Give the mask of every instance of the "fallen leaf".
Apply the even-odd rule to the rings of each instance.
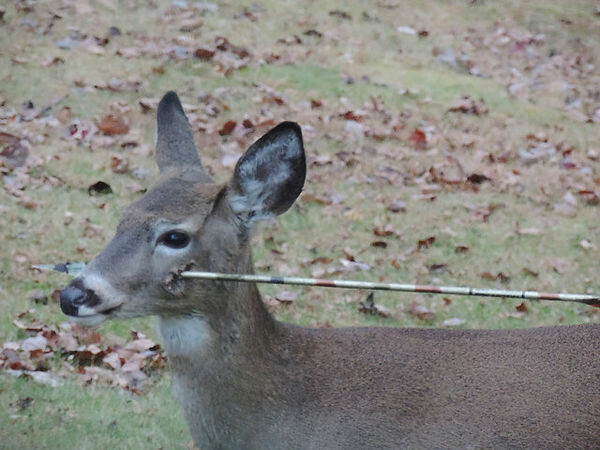
[[[511,277],[510,276],[503,273],[504,272],[499,272],[496,277],[496,279],[500,281],[501,283],[505,284],[509,282],[510,282]]]
[[[516,234],[521,235],[530,235],[534,236],[535,235],[539,235],[543,234],[543,231],[537,228],[522,228],[524,229],[517,228],[516,230]]]
[[[567,191],[564,195],[562,200],[563,200],[564,203],[572,207],[576,207],[577,205],[577,200],[575,196],[570,192]]]
[[[515,307],[516,310],[520,312],[526,313],[528,312],[528,308],[525,302],[523,302],[521,303]]]
[[[275,299],[279,302],[283,304],[290,304],[294,302],[297,298],[298,297],[298,293],[297,292],[287,291],[280,291],[282,292],[278,292],[275,296]]]
[[[215,54],[215,51],[208,48],[202,47],[200,47],[196,49],[194,53],[197,58],[207,61],[213,58]]]
[[[509,275],[502,273],[504,272],[499,272],[495,275],[493,275],[489,272],[483,272],[480,274],[481,278],[482,278],[488,281],[499,281],[504,284],[508,283],[510,281],[511,277]]]
[[[63,58],[59,57],[51,57],[41,63],[43,67],[50,67],[54,65],[60,64],[64,64],[65,62]]]
[[[37,335],[27,339],[25,339],[21,345],[21,348],[26,351],[40,350],[44,350],[46,347],[48,342],[46,338],[41,335]]]
[[[478,100],[473,100],[469,97],[464,97],[455,103],[450,107],[448,111],[453,112],[459,112],[465,114],[480,115],[489,113],[485,104],[485,102],[482,97]]]
[[[219,134],[222,136],[230,135],[233,131],[235,128],[237,124],[235,121],[227,121],[227,122],[223,124],[223,125],[219,131]]]
[[[315,166],[323,166],[332,164],[332,161],[330,156],[326,154],[323,154],[319,155],[315,155],[312,159],[312,164]]]
[[[364,118],[359,114],[351,110],[350,110],[340,115],[347,121],[361,122]]]
[[[474,174],[470,174],[467,178],[467,181],[473,184],[480,184],[484,182],[485,181],[490,181],[492,180],[488,177],[482,174],[472,173]]]
[[[578,190],[578,195],[582,196],[585,200],[587,205],[592,206],[596,206],[600,204],[600,194],[592,190]]]
[[[277,310],[281,304],[278,300],[273,297],[269,295],[265,295],[263,298],[263,303],[269,308],[273,310]]]
[[[488,281],[494,281],[496,280],[496,276],[493,275],[489,272],[482,272],[480,275],[480,277]]]
[[[121,369],[122,372],[138,372],[144,367],[145,363],[145,358],[142,354],[138,353],[134,353],[128,358],[122,366]]]
[[[459,318],[450,318],[445,320],[444,320],[442,324],[443,326],[454,327],[462,325],[467,322],[463,319]]]
[[[63,332],[59,332],[58,335],[57,347],[62,349],[66,352],[73,352],[77,349],[79,345],[76,338],[72,334]]]
[[[108,354],[102,359],[103,363],[113,369],[120,369],[122,365],[121,360],[119,356],[116,352],[113,352]]]
[[[142,112],[145,113],[157,109],[159,103],[159,99],[157,98],[140,98],[138,101],[142,109]]]
[[[417,242],[417,250],[420,250],[429,248],[435,241],[435,236],[430,236]]]
[[[384,241],[378,240],[379,241],[375,241],[371,242],[371,246],[374,247],[383,248],[387,248],[388,244]]]
[[[363,262],[357,261],[349,261],[345,259],[343,259],[339,261],[342,265],[344,270],[347,271],[368,271],[372,268],[369,265]]]
[[[74,337],[75,337],[81,342],[85,344],[100,344],[102,341],[102,336],[95,329],[80,325],[76,324],[71,324],[71,331]]]
[[[358,311],[365,314],[376,315],[383,318],[387,318],[391,315],[391,311],[387,308],[381,305],[374,303],[374,293],[370,293],[364,301],[359,302]]]
[[[203,26],[203,21],[199,19],[193,18],[191,19],[184,20],[179,23],[179,30],[183,32],[191,32]]]
[[[421,130],[417,128],[412,133],[409,138],[409,143],[410,141],[414,149],[421,151],[426,149],[426,142],[427,144],[426,134]]]
[[[116,154],[112,154],[110,162],[110,169],[115,173],[123,174],[129,172],[129,163],[126,157]]]
[[[120,48],[116,50],[116,55],[121,56],[127,59],[136,58],[140,56],[142,54],[140,49],[134,47],[130,47],[128,48]]]
[[[384,226],[377,226],[373,228],[373,234],[377,236],[383,237],[387,237],[397,235],[395,236],[400,236],[401,233],[399,231],[388,225]]]
[[[97,125],[98,129],[108,136],[127,134],[129,131],[129,126],[125,123],[123,119],[114,115],[108,115],[103,117]]]
[[[98,181],[88,187],[88,194],[90,195],[103,194],[109,194],[113,193],[111,186],[107,183],[102,181]]]
[[[29,150],[18,142],[17,143],[8,145],[3,147],[0,151],[0,162],[6,167],[13,169],[24,166],[29,155]]]
[[[448,265],[443,263],[437,263],[429,265],[428,264],[427,268],[430,273],[441,273],[448,272]]]
[[[394,201],[388,205],[386,209],[389,211],[394,213],[405,212],[407,211],[405,202],[399,201]]]
[[[412,35],[416,35],[417,33],[417,32],[414,28],[407,26],[398,26],[397,29],[397,31],[403,34]]]
[[[15,406],[19,409],[17,410],[23,411],[27,409],[33,403],[34,399],[31,397],[23,397],[18,399],[17,398],[16,404]]]
[[[536,278],[539,276],[539,273],[532,270],[526,267],[522,269],[523,274],[527,276],[530,276]]]
[[[413,301],[408,307],[406,311],[411,315],[420,319],[421,320],[429,320],[434,317],[434,313],[428,309],[423,305],[415,301]]]
[[[329,15],[332,16],[334,16],[340,19],[345,20],[352,20],[352,16],[348,13],[344,11],[340,10],[331,10],[333,11],[329,11]]]

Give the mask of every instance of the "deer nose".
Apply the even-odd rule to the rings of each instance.
[[[81,279],[75,279],[64,289],[60,291],[60,305],[63,312],[68,315],[73,316],[78,316],[79,307],[82,306],[92,307],[99,303],[100,299],[93,291],[85,288]]]

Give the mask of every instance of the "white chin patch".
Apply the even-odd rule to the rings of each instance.
[[[93,314],[95,315],[90,315],[78,317],[71,316],[70,319],[73,322],[80,325],[89,326],[94,326],[98,325],[107,319],[107,316],[103,314]]]
[[[82,305],[78,307],[78,317],[84,317],[93,316],[98,314],[95,310],[84,305]]]

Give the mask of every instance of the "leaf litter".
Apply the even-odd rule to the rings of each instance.
[[[331,249],[310,256],[302,267],[317,277],[329,277],[359,270],[377,276],[380,264],[404,268],[406,259],[426,257],[446,245],[437,232],[419,230],[420,236],[396,229],[396,218],[437,206],[441,200],[464,194],[455,213],[461,225],[495,225],[508,195],[531,204],[536,212],[552,211],[571,219],[599,202],[598,148],[569,136],[565,129],[572,122],[593,126],[600,124],[597,60],[592,44],[578,39],[561,40],[503,18],[488,26],[477,23],[465,28],[447,23],[439,30],[406,20],[386,20],[403,9],[399,3],[380,3],[362,14],[336,9],[322,16],[297,19],[297,30],[287,30],[264,45],[249,45],[242,37],[210,35],[206,28],[212,16],[228,7],[204,2],[174,2],[164,6],[149,5],[150,10],[161,12],[160,25],[171,26],[175,34],[113,28],[97,36],[79,25],[57,33],[51,31],[84,8],[93,13],[96,6],[83,2],[65,6],[60,21],[32,2],[18,2],[24,22],[18,27],[35,36],[48,36],[53,50],[37,61],[29,55],[14,54],[5,61],[16,68],[38,66],[48,71],[67,69],[84,53],[98,61],[152,61],[151,76],[161,78],[175,64],[188,64],[201,73],[204,69],[219,77],[232,77],[241,69],[272,66],[301,68],[303,64],[319,64],[332,57],[326,48],[332,43],[350,48],[331,60],[343,68],[339,89],[370,88],[376,93],[363,100],[320,96],[312,90],[299,100],[275,83],[254,81],[199,91],[187,90],[182,98],[192,126],[206,156],[207,170],[219,173],[234,166],[240,154],[255,138],[282,119],[295,120],[302,124],[311,166],[307,186],[298,208],[318,208],[319,214],[365,224],[356,234],[363,244],[360,252]],[[127,99],[129,112],[117,105],[93,118],[74,113],[77,95],[44,104],[0,92],[0,170],[3,188],[20,214],[41,207],[35,196],[36,191],[72,184],[53,173],[41,155],[47,143],[58,143],[61,149],[46,157],[67,160],[70,152],[94,151],[101,156],[100,169],[89,187],[90,195],[112,192],[113,173],[126,180],[138,173],[136,156],[123,151],[131,148],[152,153],[136,132],[152,119],[159,100],[149,88],[147,74],[79,77],[68,81],[73,92]],[[475,92],[456,93],[432,112],[428,100],[415,84],[385,83],[361,74],[360,51],[378,50],[371,40],[361,42],[360,26],[371,22],[430,49],[429,57],[446,70],[499,83],[517,105],[540,105],[566,114],[565,126],[554,119],[542,124],[530,123],[524,133],[513,132],[515,121],[486,96]],[[124,366],[139,378],[140,357],[129,359],[97,342],[84,344],[75,336],[75,344],[88,346],[79,358],[92,361],[84,370],[121,370]],[[379,206],[384,215],[370,221],[370,213],[349,207],[351,194],[339,195],[330,187],[338,180],[376,192],[392,186],[397,194],[351,199]],[[27,323],[29,353],[22,360],[33,367],[49,351],[57,352],[50,339],[42,349],[43,328]],[[543,222],[528,223],[509,232],[516,239],[533,239],[551,234]],[[81,227],[81,236],[101,237],[103,231],[76,212],[64,219],[65,226],[72,222]],[[434,261],[414,261],[414,273],[440,274],[454,266]],[[597,250],[597,236],[592,231],[573,240],[574,246],[587,255]],[[234,20],[259,23],[271,13],[250,7],[237,12]],[[488,273],[472,267],[472,277],[500,283],[510,283],[510,276],[496,269]],[[406,311],[417,320],[436,320],[434,312],[417,302]],[[462,258],[476,254],[476,246],[457,243],[449,248]],[[515,276],[544,277],[539,265],[514,270]],[[27,353],[17,344],[4,349],[13,363]],[[453,47],[435,47],[437,33],[452,36]],[[293,295],[279,294],[273,297],[278,305],[291,304]],[[476,200],[479,192],[505,196],[502,200]],[[251,104],[243,111],[231,111],[240,97]],[[21,251],[13,253],[16,263],[29,261],[31,256]],[[553,271],[568,274],[570,265],[555,263]],[[349,40],[341,26],[357,26]],[[417,249],[395,254],[397,244]],[[339,229],[334,236],[344,241],[350,233]],[[73,342],[64,336],[63,348],[72,348]],[[390,91],[401,95],[388,100]]]
[[[16,341],[4,342],[0,354],[0,371],[5,371],[11,375],[28,377],[40,383],[56,386],[68,379],[74,379],[83,384],[99,383],[118,386],[134,393],[143,393],[167,364],[167,356],[160,346],[138,331],[132,331],[128,340],[124,345],[106,343],[104,337],[92,329],[69,323],[64,323],[55,327],[31,318],[31,314],[25,311],[12,323],[29,337]]]

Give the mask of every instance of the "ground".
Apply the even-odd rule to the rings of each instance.
[[[231,2],[79,0],[9,1],[0,7],[0,231],[3,244],[0,256],[0,345],[0,448],[185,448],[191,440],[171,394],[168,368],[159,347],[153,318],[107,323],[91,334],[68,327],[57,303],[55,290],[67,284],[69,276],[32,270],[31,264],[90,260],[111,238],[122,209],[141,194],[158,173],[153,160],[156,102],[168,90],[177,90],[188,114],[204,164],[217,180],[226,181],[238,157],[252,142],[281,120],[295,120],[302,126],[308,161],[307,185],[299,201],[287,214],[260,227],[254,238],[257,273],[582,293],[600,293],[596,262],[600,260],[599,198],[600,194],[600,10],[592,1],[362,1]],[[376,292],[369,308],[368,292],[262,286],[265,301],[279,319],[310,326],[360,325],[497,328],[600,322],[599,310],[585,305]],[[43,385],[20,373],[24,368],[47,374]]]

